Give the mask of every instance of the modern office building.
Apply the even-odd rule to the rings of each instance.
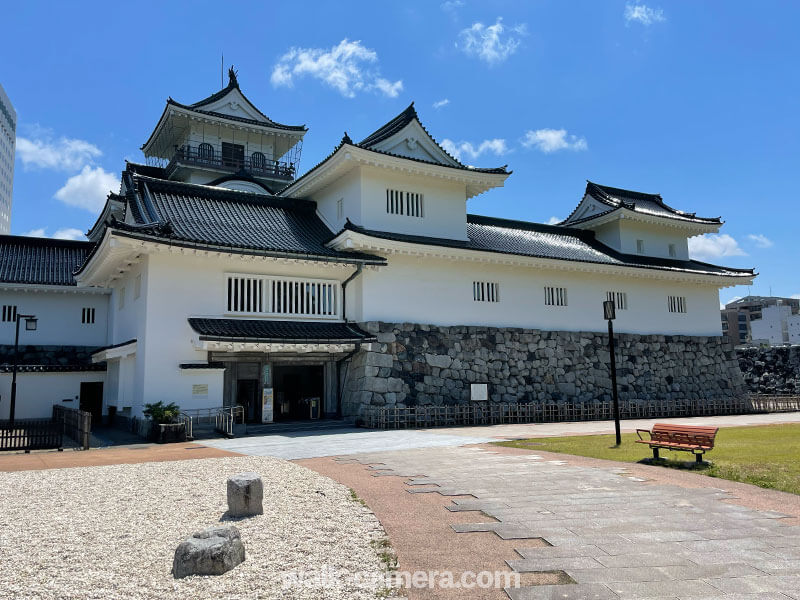
[[[0,234],[8,234],[10,230],[10,219],[11,211],[15,154],[16,126],[16,113],[2,85],[0,85]]]
[[[746,345],[758,339],[752,332],[751,323],[762,319],[763,310],[767,307],[774,306],[788,306],[791,314],[797,315],[800,310],[800,299],[793,298],[754,296],[746,296],[726,304],[724,309],[721,309],[721,321],[723,338],[735,345]]]

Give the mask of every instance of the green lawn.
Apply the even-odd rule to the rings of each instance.
[[[657,464],[675,468],[689,468],[709,476],[753,484],[762,487],[800,494],[800,424],[720,428],[716,438],[715,448],[704,456],[712,465],[693,465],[694,458],[689,452],[671,452],[665,449],[660,449],[661,457],[666,459]],[[496,443],[499,445],[628,462],[636,462],[652,457],[652,452],[647,445],[634,443],[638,436],[632,433],[622,435],[622,445],[616,448],[614,435],[601,435],[537,438]]]

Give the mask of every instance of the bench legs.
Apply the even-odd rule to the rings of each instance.
[[[655,460],[659,460],[659,448],[657,447],[652,447],[653,455],[653,459]]]
[[[701,453],[697,453],[695,454],[696,462],[697,464],[701,464],[703,462],[702,458],[703,454]]]

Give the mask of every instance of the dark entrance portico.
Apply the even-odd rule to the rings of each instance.
[[[225,406],[242,405],[246,421],[253,423],[307,420],[335,417],[341,413],[340,403],[339,366],[341,360],[359,349],[362,344],[374,341],[374,337],[353,324],[340,322],[322,322],[278,321],[259,319],[225,319],[189,318],[189,324],[195,333],[194,345],[209,352],[209,362],[225,364],[223,400]]]

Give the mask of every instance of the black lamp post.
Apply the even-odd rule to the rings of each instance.
[[[13,361],[11,392],[9,420],[13,424],[15,417],[16,391],[16,384],[18,361],[18,350],[20,327],[20,320],[25,319],[25,329],[28,331],[35,331],[37,328],[37,323],[38,319],[33,315],[28,315],[16,314],[16,328]]]
[[[612,392],[616,438],[616,446],[621,445],[620,418],[616,373],[615,347],[613,327],[613,321],[615,318],[615,304],[613,300],[608,300],[603,302],[604,317],[608,322],[609,345],[611,377],[612,383]]]

